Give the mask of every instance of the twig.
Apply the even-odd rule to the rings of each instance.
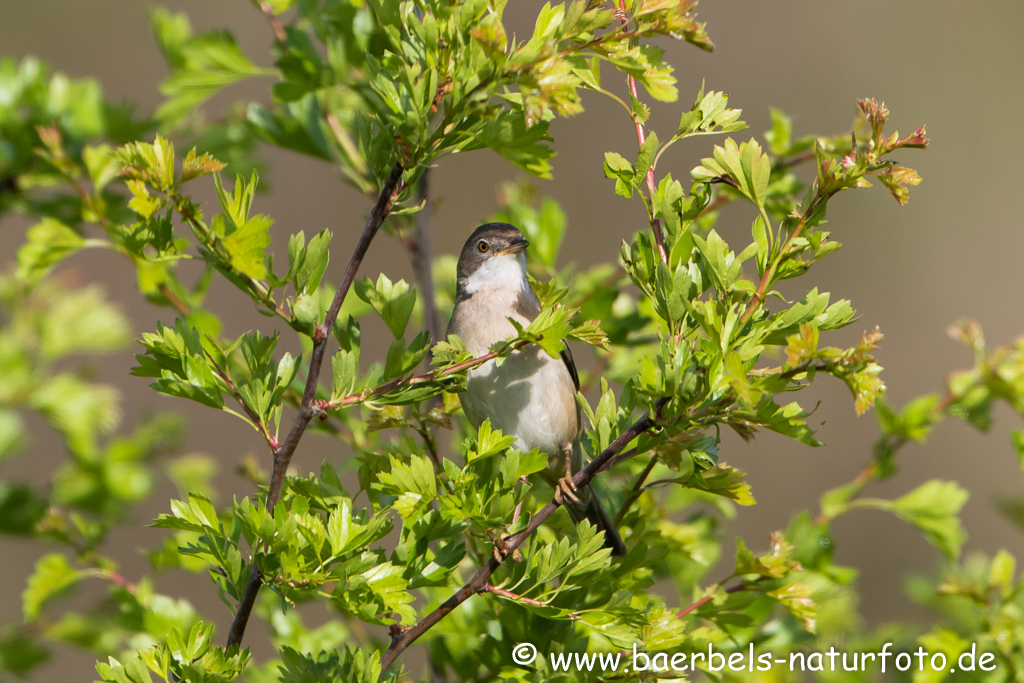
[[[513,601],[540,607],[548,607],[547,603],[520,595],[505,589],[497,587],[491,584],[487,584],[481,592],[487,592]]]
[[[713,594],[705,597],[697,601],[683,609],[676,614],[677,618],[681,619],[693,612],[714,599],[715,595]],[[731,594],[744,591],[750,587],[746,584],[739,584],[723,590],[727,594]]]
[[[250,292],[255,294],[268,308],[290,325],[294,324],[294,316],[287,311],[283,306],[273,301],[271,288],[264,285],[254,278],[239,271],[230,265],[231,261],[230,256],[224,253],[222,246],[215,240],[210,240],[210,230],[186,202],[187,199],[176,191],[166,195],[182,217],[189,225],[198,238],[208,241],[206,245],[220,259],[221,263],[230,268],[239,279],[245,283]],[[205,261],[209,262],[208,258],[202,257]]]
[[[719,194],[716,198],[707,204],[698,215],[698,218],[709,212],[717,209],[726,204],[730,203],[733,199],[729,196],[724,194]]]
[[[620,463],[635,456],[638,452],[637,448],[635,448],[622,452],[607,462],[597,473],[600,474],[613,468]]]
[[[491,557],[468,582],[434,611],[412,627],[402,628],[393,627],[392,642],[381,658],[381,675],[380,680],[384,680],[387,671],[397,658],[415,641],[462,603],[478,593],[487,592],[491,576],[501,565],[497,558]],[[619,453],[635,438],[655,426],[655,417],[649,413],[634,423],[621,434],[600,454],[584,468],[573,476],[573,481],[577,488],[586,486],[609,460]],[[561,505],[553,498],[532,518],[526,529],[508,538],[502,551],[508,556],[521,546]],[[660,412],[669,399],[663,398],[656,403],[656,414]]]
[[[220,367],[209,353],[204,350],[205,355],[222,381],[226,384],[251,421],[265,439],[273,452],[279,447],[276,438],[269,433],[263,421],[248,404],[243,398],[235,385],[226,371]]]
[[[435,342],[442,339],[436,307],[434,282],[432,270],[432,252],[431,211],[429,199],[429,182],[430,168],[423,172],[417,186],[417,203],[423,203],[423,208],[416,215],[416,236],[409,249],[409,253],[416,278],[419,284],[423,299],[425,327]]]
[[[190,305],[172,292],[166,283],[161,283],[158,287],[160,292],[168,301],[175,310],[180,314],[184,316],[191,315],[192,309]]]
[[[272,512],[281,496],[285,477],[290,461],[307,426],[314,415],[322,411],[316,400],[319,376],[328,340],[345,298],[371,242],[389,213],[393,203],[401,189],[402,163],[396,163],[381,189],[377,200],[324,320],[314,331],[310,364],[302,400],[292,426],[285,440],[274,452],[273,472],[267,494],[266,509]],[[261,578],[254,558],[251,574],[228,635],[227,646],[240,644],[261,583]]]
[[[879,463],[877,456],[867,463],[853,480],[845,486],[855,487],[859,490],[853,495],[858,495],[870,481],[876,477],[879,471]],[[947,390],[933,410],[936,417],[931,424],[937,424],[939,420],[949,416],[949,410],[956,397],[951,390]],[[909,442],[908,437],[904,436],[895,437],[888,435],[883,437],[887,447],[893,456],[904,446]],[[815,518],[814,523],[818,525],[830,523],[834,518],[822,512]],[[971,387],[965,387],[964,392],[969,391]],[[855,502],[859,499],[853,498],[850,502]]]
[[[630,495],[623,504],[615,518],[614,523],[617,527],[620,525],[632,504],[639,498],[643,491],[644,483],[659,460],[659,456],[656,452],[650,459],[648,464],[638,477],[631,489]]]
[[[131,582],[118,572],[113,570],[104,570],[104,574],[108,580],[129,592],[130,594],[135,595],[137,591],[137,585]]]
[[[273,9],[269,2],[264,0],[259,3],[259,6],[271,27],[274,33],[276,40],[283,45],[287,43],[287,34],[282,24],[273,11]]]
[[[801,216],[798,223],[781,249],[778,256],[766,270],[758,286],[754,296],[748,304],[740,318],[740,325],[745,324],[751,317],[757,308],[763,301],[769,287],[779,265],[786,256],[794,241],[801,233],[810,217],[817,208],[818,204],[826,198],[819,194],[813,200],[807,209]]]
[[[812,147],[812,149],[802,154],[784,159],[778,159],[772,167],[772,171],[784,170],[801,164],[816,158],[816,152]]]
[[[656,192],[654,177],[654,164],[651,164],[646,173],[646,181],[652,217],[651,224],[660,257],[663,262],[668,263],[668,257],[664,237],[661,226],[660,219],[654,217],[654,199]],[[634,113],[633,117],[639,146],[643,147],[646,137],[643,124],[639,122]],[[629,21],[626,6],[626,0],[618,0],[620,19],[624,27]],[[629,73],[627,77],[628,86],[633,99],[639,100],[635,77]]]
[[[421,375],[394,379],[371,390],[347,396],[338,401],[323,403],[323,409],[328,410],[351,405],[388,393],[399,387],[412,385],[436,380],[440,378],[460,371],[478,366],[500,355],[503,351],[497,350],[454,365]],[[512,345],[511,350],[517,350],[531,342],[525,340],[520,340]]]

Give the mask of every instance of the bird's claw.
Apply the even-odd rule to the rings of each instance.
[[[571,476],[567,476],[559,480],[555,492],[555,500],[561,505],[571,504],[575,507],[580,507],[584,504],[576,494],[577,488]]]

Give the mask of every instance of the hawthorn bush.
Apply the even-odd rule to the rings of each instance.
[[[899,450],[951,416],[986,430],[997,401],[1024,412],[1024,343],[989,351],[976,324],[960,322],[950,332],[973,352],[973,366],[950,377],[944,393],[923,396],[900,408],[887,404],[875,349],[883,337],[844,300],[815,288],[813,268],[840,245],[824,227],[830,200],[839,192],[879,185],[903,205],[920,177],[891,158],[929,145],[924,127],[896,133],[883,103],[852,99],[853,126],[834,135],[797,135],[781,110],[763,137],[732,137],[747,127],[722,92],[679,93],[658,41],[670,36],[708,51],[714,47],[690,0],[578,0],[539,9],[531,35],[514,39],[504,27],[502,0],[268,0],[253,4],[271,28],[274,70],[257,68],[225,30],[195,35],[185,16],[153,9],[152,28],[171,72],[160,108],[145,118],[105,101],[95,81],[72,81],[32,59],[0,61],[0,210],[37,218],[0,280],[0,459],[24,452],[27,413],[36,413],[62,438],[67,461],[46,487],[0,479],[0,530],[49,547],[22,588],[24,619],[0,629],[0,671],[27,677],[55,645],[72,644],[95,652],[103,682],[200,681],[603,680],[630,677],[621,670],[559,671],[549,656],[570,653],[771,652],[780,657],[828,651],[914,653],[919,646],[952,662],[974,647],[993,656],[993,670],[895,673],[909,680],[1015,681],[1024,667],[1021,586],[1012,554],[959,560],[964,534],[957,515],[968,493],[951,481],[906,482],[906,494],[890,500],[865,495],[871,483],[897,475]],[[552,199],[538,199],[522,184],[505,186],[495,216],[524,230],[543,313],[481,358],[440,332],[454,301],[454,257],[431,258],[428,171],[453,153],[488,149],[537,178],[550,176],[551,120],[581,114],[584,89],[617,101],[638,145],[605,152],[606,190],[639,202],[648,219],[588,269],[559,265],[567,217]],[[462,416],[457,398],[469,369],[533,343],[554,356],[571,340],[583,362],[586,467],[575,475],[577,485],[598,480],[630,552],[613,560],[589,524],[576,525],[531,476],[546,467],[547,454],[519,451],[487,422],[475,431]],[[719,458],[723,427],[753,441],[762,429],[817,446],[806,409],[790,397],[826,374],[846,384],[858,414],[874,408],[882,432],[861,473],[767,539],[724,538],[716,522],[734,507],[756,504],[743,472]],[[856,616],[856,569],[834,564],[833,520],[862,507],[885,510],[917,527],[947,560],[947,571],[915,595],[936,608],[935,625],[864,628]],[[244,420],[267,449],[267,472],[250,462],[251,490],[220,491],[232,504],[215,506],[208,459],[177,455],[181,421],[161,414],[127,434],[119,430],[119,392],[91,380],[75,359],[125,348],[134,335],[141,346],[132,374],[151,379],[153,389]],[[294,234],[271,255],[271,217],[258,213],[258,151],[269,144],[326,161],[374,203],[363,227]],[[139,294],[165,311],[156,329],[135,331],[97,287],[68,285],[53,268],[94,247],[114,250],[136,270]],[[107,555],[106,535],[149,495],[164,472],[182,493],[153,523],[152,575],[126,578]],[[248,298],[267,323],[234,339],[204,296],[221,277]],[[209,576],[225,606],[202,605],[154,591],[153,577],[173,567]],[[208,118],[201,105],[226,86],[254,76],[273,76],[272,106],[242,102]],[[416,282],[359,272],[373,240],[392,240],[410,253]],[[632,672],[633,679],[707,677],[717,680],[800,680],[804,673],[774,670]],[[748,207],[750,240],[732,247],[718,231],[719,208],[734,201]],[[670,173],[660,159],[669,145],[710,135],[705,157]],[[351,456],[317,464],[301,457],[307,431],[338,439]],[[649,103],[685,101],[675,130],[648,129]],[[254,619],[264,622],[278,655],[254,662],[245,640]],[[360,324],[378,316],[394,338],[385,354],[363,348]],[[89,606],[66,601],[70,590],[90,577],[109,582],[109,595]],[[849,349],[828,345],[832,332],[852,324],[865,326],[861,340]],[[819,680],[876,680],[880,665],[856,673],[810,673]],[[331,618],[309,628],[295,605],[322,604]],[[324,281],[331,255],[350,260],[339,284]],[[738,550],[727,577],[708,575],[733,543]],[[526,641],[541,651],[529,665],[517,663],[512,650]],[[427,666],[409,666],[403,656],[413,642],[424,647]],[[192,197],[202,186],[215,190],[217,205],[202,205]],[[231,629],[217,633],[210,618],[226,608]],[[282,334],[302,353],[277,353]],[[1024,463],[1024,431],[1014,436]]]

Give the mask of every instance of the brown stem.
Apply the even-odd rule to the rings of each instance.
[[[638,449],[634,448],[623,452],[610,459],[598,472],[598,474],[602,473],[611,469],[620,463],[637,455]]]
[[[133,595],[137,592],[137,585],[126,579],[123,575],[116,571],[112,570],[107,570],[105,573],[106,577],[113,583],[126,590]]]
[[[802,154],[784,159],[779,159],[772,167],[772,171],[784,170],[801,164],[816,158],[816,150],[812,149]]]
[[[277,41],[283,45],[287,43],[287,34],[282,24],[273,12],[272,5],[264,0],[259,3],[260,8],[271,27]]]
[[[397,378],[370,390],[347,396],[338,401],[325,403],[323,409],[332,409],[349,406],[390,392],[399,387],[417,384],[432,381],[451,374],[480,365],[500,355],[503,351],[497,350],[471,359],[430,373],[403,378]],[[516,350],[531,342],[525,339],[512,344],[512,350]]]
[[[487,584],[481,592],[487,592],[513,601],[540,607],[548,607],[547,603],[520,595],[508,590]]]
[[[224,266],[232,269],[236,277],[245,283],[250,292],[254,294],[271,310],[290,325],[294,322],[294,317],[282,306],[273,301],[270,288],[264,289],[256,279],[238,271],[230,266],[231,261],[230,257],[216,241],[209,241],[209,229],[192,210],[181,195],[176,192],[168,194],[168,198],[197,235],[201,235],[209,242],[203,246],[209,247],[216,255]]]
[[[714,599],[715,595],[712,594],[701,599],[688,606],[677,613],[676,617],[681,619],[693,612]],[[727,594],[731,594],[744,591],[748,589],[748,585],[744,584],[739,584],[723,590]]]
[[[263,421],[247,403],[243,398],[226,371],[220,367],[209,353],[204,351],[207,358],[222,381],[223,380],[247,415],[267,442],[272,451],[276,450],[278,446],[277,440],[268,431]]]
[[[731,197],[725,194],[719,194],[715,199],[708,203],[708,205],[703,208],[698,216],[698,218],[711,211],[713,211],[732,201]]]
[[[171,291],[166,283],[161,283],[158,287],[160,292],[168,301],[171,305],[180,315],[187,316],[192,312],[191,306]]]
[[[646,480],[660,459],[657,453],[650,458],[650,460],[648,464],[638,477],[631,489],[630,495],[623,504],[615,518],[614,522],[615,526],[619,526],[622,522],[629,509],[635,501],[639,498],[643,491],[643,487]]]
[[[390,645],[381,658],[382,671],[380,680],[384,680],[388,670],[397,658],[415,641],[462,603],[478,593],[487,592],[491,575],[501,566],[497,558],[491,557],[468,582],[434,611],[412,627],[402,629],[395,628]],[[655,426],[655,418],[649,413],[634,423],[621,434],[600,454],[572,478],[577,488],[586,486],[609,460],[619,453],[635,438]],[[553,497],[531,520],[526,529],[508,538],[503,549],[506,556],[510,555],[524,543],[560,506]],[[655,406],[658,413],[669,399],[663,397]]]
[[[778,266],[786,256],[794,241],[801,233],[810,217],[821,202],[825,200],[825,196],[820,194],[815,196],[808,208],[801,216],[798,223],[781,249],[778,256],[766,270],[760,281],[754,296],[747,305],[740,319],[740,325],[745,324],[763,301],[772,282]]]
[[[848,485],[858,487],[857,495],[877,475],[879,468],[879,463],[874,457]],[[937,423],[941,418],[948,417],[948,412],[956,397],[951,390],[947,390],[934,409],[935,413],[939,416],[934,419],[932,424]],[[894,454],[908,443],[908,438],[904,436],[893,437],[889,436],[884,437],[888,442],[888,449]],[[815,518],[814,523],[818,525],[830,523],[833,518],[822,513]],[[965,392],[970,388],[965,388]]]
[[[434,282],[432,270],[432,256],[431,209],[429,199],[429,181],[430,169],[428,168],[421,176],[417,186],[417,203],[422,203],[423,207],[416,216],[416,238],[407,245],[412,265],[423,299],[425,327],[435,342],[441,340],[441,332],[436,307]]]
[[[648,168],[646,176],[647,192],[652,214],[651,224],[660,257],[663,262],[668,263],[668,257],[661,225],[660,219],[653,218],[654,208],[654,199],[656,192],[654,177],[654,163]],[[644,125],[638,121],[634,115],[634,122],[639,146],[642,147],[646,139]],[[627,78],[629,90],[633,98],[639,100],[635,77],[630,74]],[[626,0],[618,0],[622,23],[624,27],[629,21],[626,8]]]
[[[266,509],[272,513],[281,495],[285,477],[291,459],[306,428],[313,416],[323,411],[316,399],[319,376],[328,340],[345,298],[371,242],[389,213],[393,203],[401,189],[402,164],[396,162],[389,176],[382,187],[377,200],[324,320],[314,331],[310,364],[302,400],[292,426],[285,440],[274,452],[273,470],[267,496]],[[230,629],[227,643],[228,647],[240,644],[261,583],[254,555],[250,578]]]

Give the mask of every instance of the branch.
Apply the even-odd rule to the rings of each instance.
[[[236,277],[245,283],[251,295],[255,294],[266,307],[283,320],[290,325],[294,325],[294,316],[281,305],[273,301],[272,294],[272,289],[254,278],[239,271],[231,265],[230,256],[223,251],[223,247],[214,239],[210,238],[211,231],[196,214],[192,209],[186,197],[175,191],[167,196],[182,217],[189,225],[198,238],[204,241],[204,246],[209,247],[211,253],[215,254],[220,260],[220,265],[231,270]],[[203,260],[215,267],[219,265],[202,256]]]
[[[243,398],[228,374],[225,369],[221,368],[214,359],[210,353],[204,350],[205,355],[213,367],[216,373],[227,386],[250,420],[267,442],[272,451],[276,450],[278,446],[276,438],[269,433],[263,421],[255,412]]]
[[[520,595],[505,589],[497,587],[488,583],[481,592],[487,592],[517,602],[542,607],[550,606],[547,603]]]
[[[401,629],[393,627],[392,642],[381,658],[381,675],[380,680],[384,680],[387,670],[410,645],[457,607],[474,595],[488,591],[491,576],[500,565],[498,558],[492,557],[468,582],[434,611],[412,627]],[[656,425],[655,418],[649,413],[634,423],[621,434],[600,454],[579,472],[574,475],[573,480],[577,488],[586,486],[608,461],[623,450],[632,440]],[[554,498],[533,516],[527,528],[508,539],[503,550],[505,556],[512,554],[556,511],[560,504]],[[661,398],[656,404],[656,412],[660,413],[669,398]]]
[[[397,388],[436,380],[448,375],[480,365],[502,354],[505,349],[499,349],[445,368],[421,375],[395,379],[385,383],[371,390],[347,396],[338,401],[332,402],[324,402],[321,407],[325,410],[349,406],[390,392]],[[528,340],[521,340],[512,344],[511,350],[516,350],[530,343]]]
[[[668,257],[664,237],[661,226],[660,219],[653,217],[654,207],[654,197],[656,193],[654,177],[654,163],[647,169],[646,180],[648,197],[651,209],[651,224],[660,257],[663,262],[668,263]],[[642,147],[646,139],[644,127],[636,118],[635,113],[633,115],[639,147]],[[627,25],[629,20],[626,7],[626,0],[618,0],[618,10],[617,14],[622,22],[623,26]],[[628,87],[633,98],[638,100],[636,81],[632,74],[627,75]]]
[[[277,41],[283,45],[287,43],[287,34],[281,22],[275,15],[269,2],[262,0],[259,5],[273,32]]]
[[[773,262],[770,267],[765,270],[754,296],[747,305],[740,319],[740,325],[744,324],[750,319],[757,308],[763,301],[772,282],[778,266],[786,256],[796,238],[800,235],[810,217],[817,208],[818,204],[826,199],[824,195],[818,194],[811,203],[808,208],[801,216],[799,221],[780,251],[778,256]]]
[[[267,496],[266,509],[271,513],[280,498],[286,473],[292,457],[305,430],[312,417],[322,411],[316,400],[319,377],[327,343],[343,302],[372,240],[390,212],[393,203],[401,189],[401,179],[404,168],[400,162],[396,162],[389,176],[382,187],[377,200],[324,320],[314,331],[310,364],[302,400],[293,424],[286,438],[274,452],[273,470]],[[261,579],[254,556],[250,577],[229,632],[227,646],[240,644],[261,583]]]
[[[630,495],[624,502],[615,518],[614,522],[616,526],[620,525],[632,504],[641,496],[644,488],[644,483],[659,460],[657,453],[650,458],[649,463],[639,475],[630,491]]]
[[[701,599],[681,610],[676,615],[680,620],[714,599],[715,595],[714,593]],[[726,594],[730,594],[744,591],[748,589],[747,584],[739,584],[723,590]]]
[[[423,172],[418,184],[416,201],[423,204],[423,208],[416,215],[416,234],[414,239],[403,241],[409,253],[412,265],[423,299],[425,327],[435,342],[442,339],[436,308],[434,284],[432,269],[432,256],[431,213],[429,199],[429,176],[430,172],[429,168]]]

